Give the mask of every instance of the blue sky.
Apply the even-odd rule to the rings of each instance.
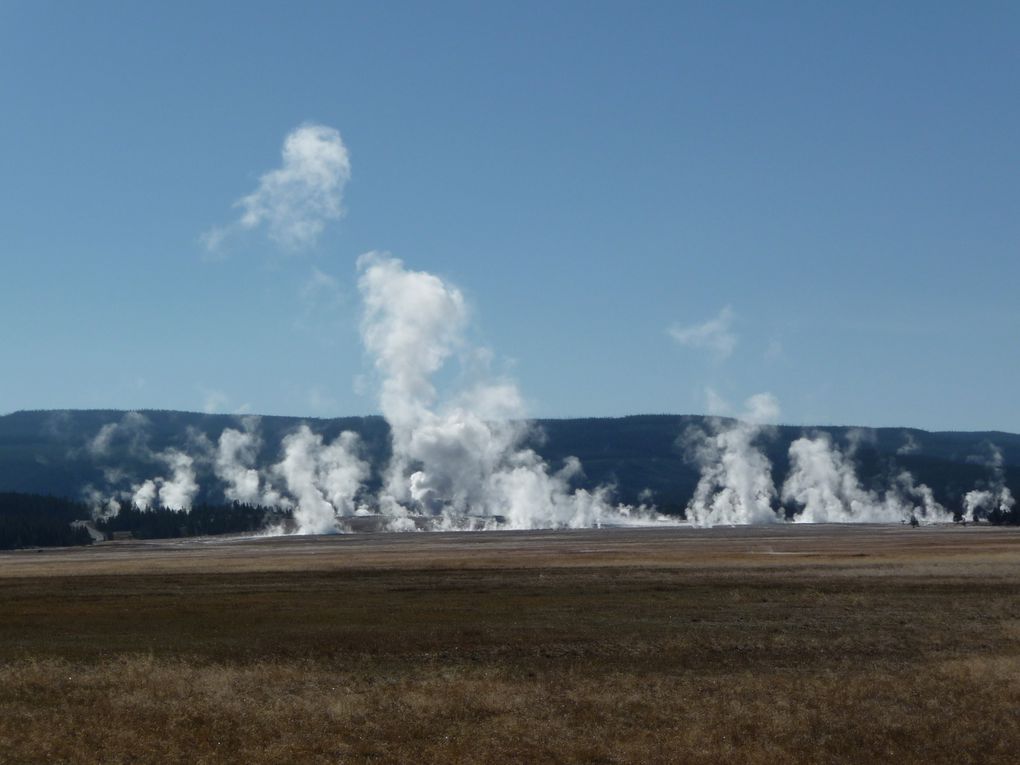
[[[1020,148],[1019,7],[1011,3],[94,3],[0,2],[0,410],[79,407],[164,408],[326,416],[377,412],[359,336],[355,258],[381,249],[459,285],[471,303],[473,336],[494,351],[496,368],[517,378],[535,416],[600,416],[647,412],[699,412],[767,390],[779,398],[783,422],[1020,430]],[[231,236],[220,252],[209,253],[202,235],[238,219],[237,202],[280,165],[283,139],[305,122],[336,128],[350,154],[351,176],[343,191],[344,216],[301,247],[281,247],[263,226]]]

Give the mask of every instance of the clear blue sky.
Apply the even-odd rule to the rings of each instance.
[[[475,335],[518,380],[537,417],[706,411],[706,387],[736,405],[752,393],[768,390],[780,400],[784,422],[1020,430],[1020,7],[1015,3],[252,3],[86,3],[2,0],[0,21],[0,410],[78,407],[209,409],[324,416],[374,412],[375,400],[357,381],[368,365],[359,343],[355,258],[366,250],[381,249],[460,285],[472,305]],[[283,137],[306,121],[337,128],[350,153],[352,176],[343,193],[347,215],[300,252],[285,251],[259,231],[235,239],[225,256],[210,258],[200,236],[238,217],[234,204],[279,164]]]

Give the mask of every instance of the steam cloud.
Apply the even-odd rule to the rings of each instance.
[[[854,469],[852,456],[859,438],[850,438],[850,451],[845,453],[833,444],[829,434],[821,433],[812,437],[802,437],[792,443],[789,450],[791,469],[782,489],[782,499],[803,508],[793,519],[803,523],[858,523],[865,522],[884,523],[901,521],[912,517],[921,522],[944,522],[952,520],[952,514],[936,502],[930,488],[923,484],[915,485],[912,475],[906,471],[900,471],[893,484],[882,495],[862,487]]]
[[[337,519],[368,510],[355,502],[369,473],[369,465],[359,457],[360,440],[356,433],[344,432],[332,443],[325,443],[322,437],[304,425],[283,439],[281,460],[263,472],[256,465],[261,442],[258,432],[258,418],[248,417],[242,420],[242,430],[225,428],[214,447],[202,434],[191,433],[194,456],[173,447],[156,453],[150,449],[147,436],[148,419],[131,411],[120,422],[104,425],[85,448],[96,458],[109,458],[117,446],[134,459],[168,468],[170,472],[135,481],[116,468],[105,468],[104,476],[111,487],[104,492],[89,484],[82,493],[97,517],[109,517],[117,514],[126,502],[144,511],[158,507],[189,511],[200,487],[196,479],[196,461],[209,462],[222,485],[224,496],[231,501],[292,509],[297,530],[302,533],[330,533],[338,530]]]
[[[280,461],[261,470],[257,464],[262,445],[257,417],[243,418],[241,428],[224,428],[215,445],[193,433],[199,459],[210,463],[227,500],[291,508],[296,528],[300,533],[330,533],[343,529],[342,519],[377,512],[391,530],[417,529],[419,518],[430,528],[508,527],[513,528],[579,527],[663,520],[648,509],[613,504],[609,486],[588,491],[572,485],[584,473],[577,458],[568,458],[561,469],[553,471],[525,441],[535,432],[525,419],[521,394],[510,380],[484,380],[446,397],[440,397],[433,379],[457,352],[485,356],[465,341],[468,313],[462,293],[433,274],[407,270],[400,260],[374,252],[359,259],[359,286],[364,302],[361,338],[380,376],[379,402],[391,432],[392,457],[382,472],[382,489],[372,498],[364,487],[372,474],[357,433],[343,432],[329,444],[305,424],[282,439]],[[118,496],[143,509],[158,505],[187,508],[197,492],[193,458],[174,448],[155,455],[148,449],[144,416],[130,414],[122,423],[103,427],[91,443],[92,453],[106,456],[117,439],[170,468],[170,477],[159,476],[137,483]],[[90,490],[98,513],[107,505],[100,493]]]
[[[229,500],[249,504],[281,504],[280,497],[274,497],[277,501],[273,503],[264,501],[262,478],[259,471],[255,466],[262,441],[257,433],[258,419],[253,417],[246,417],[242,422],[244,431],[228,428],[224,429],[219,437],[214,460],[215,475],[225,484],[224,495]]]
[[[361,445],[359,436],[352,432],[343,432],[330,444],[306,425],[285,436],[281,444],[282,458],[264,473],[255,466],[261,444],[257,418],[250,417],[243,420],[244,430],[224,429],[218,440],[214,462],[215,474],[225,485],[224,494],[228,499],[245,503],[292,509],[298,533],[332,533],[339,530],[338,521],[345,517],[369,512],[368,506],[358,502],[371,467],[360,457]]]
[[[408,271],[399,260],[373,253],[360,262],[366,306],[362,333],[382,378],[380,401],[391,428],[392,458],[383,470],[383,487],[374,497],[365,489],[372,472],[358,434],[345,431],[330,443],[304,424],[281,439],[279,461],[258,467],[262,445],[257,417],[243,417],[240,428],[224,428],[215,445],[197,433],[190,434],[194,455],[176,448],[151,450],[146,417],[131,411],[120,422],[107,424],[86,445],[86,451],[100,462],[125,453],[160,468],[159,474],[137,481],[119,467],[105,465],[106,492],[87,485],[83,493],[98,518],[117,514],[126,502],[145,510],[159,506],[188,510],[198,492],[196,463],[210,465],[228,500],[291,509],[298,533],[332,533],[344,530],[344,519],[376,513],[390,530],[481,528],[589,527],[610,524],[663,522],[650,508],[614,505],[608,486],[589,491],[572,487],[583,471],[576,457],[554,472],[525,442],[534,432],[524,419],[520,393],[509,381],[483,382],[443,399],[432,379],[457,352],[468,349],[463,334],[467,316],[462,295],[454,288],[428,273]],[[790,520],[801,523],[892,523],[914,518],[923,523],[950,522],[953,514],[937,502],[931,489],[904,470],[894,471],[881,492],[863,486],[854,468],[854,454],[870,437],[868,431],[849,431],[843,449],[825,432],[802,436],[789,445],[790,469],[779,493],[761,443],[773,435],[779,406],[769,393],[749,397],[739,420],[713,418],[706,428],[690,428],[680,440],[702,473],[686,512],[689,523],[699,526],[757,524]],[[989,456],[970,458],[989,468],[989,481],[964,495],[964,520],[974,520],[994,510],[1008,512],[1016,503],[1005,482],[1003,454],[991,444]]]
[[[379,404],[391,432],[391,459],[381,470],[381,489],[371,496],[366,487],[373,475],[358,434],[345,431],[330,443],[305,424],[283,437],[277,462],[263,466],[258,417],[243,418],[239,428],[225,428],[214,445],[204,434],[190,433],[191,454],[175,447],[156,452],[149,447],[148,420],[136,411],[102,427],[84,449],[102,467],[107,490],[88,485],[83,492],[97,517],[115,515],[127,501],[144,510],[158,506],[189,510],[199,491],[195,466],[210,467],[228,500],[291,509],[298,533],[331,533],[344,529],[343,519],[377,513],[389,529],[506,527],[522,529],[665,521],[650,508],[614,505],[610,486],[589,491],[574,487],[584,470],[573,456],[555,471],[526,442],[536,435],[514,382],[486,377],[463,389],[441,395],[435,380],[454,359],[485,356],[465,340],[470,315],[462,292],[433,274],[410,270],[388,254],[372,252],[358,259],[359,288],[363,303],[360,337],[380,379]],[[892,522],[912,517],[927,522],[951,520],[951,514],[935,501],[932,490],[901,470],[882,493],[862,487],[854,469],[854,453],[867,433],[850,432],[845,452],[825,432],[796,439],[789,448],[790,471],[778,493],[762,442],[773,435],[780,408],[770,393],[750,397],[739,419],[712,418],[704,428],[691,428],[679,439],[701,474],[687,511],[688,522],[699,526],[770,523],[785,520],[784,504],[797,522]],[[242,212],[236,221],[202,235],[207,249],[217,251],[232,234],[265,226],[272,241],[290,250],[315,244],[327,223],[343,216],[343,190],[352,173],[348,153],[337,129],[307,123],[286,135],[280,167],[261,176],[257,188],[234,204]],[[678,344],[708,350],[721,360],[732,354],[737,342],[732,308],[725,306],[717,317],[698,325],[668,330]],[[992,446],[989,484],[965,494],[966,519],[997,509],[1007,511],[1016,503],[1005,484],[1002,453]],[[154,474],[139,481],[110,463],[118,452],[152,466]],[[897,454],[908,454],[921,448],[910,433]],[[315,270],[312,291],[333,279]],[[710,410],[714,413],[725,404],[710,391]]]
[[[772,505],[777,493],[771,476],[772,464],[755,442],[767,424],[778,418],[779,408],[776,399],[769,394],[758,394],[748,399],[741,420],[727,422],[719,418],[712,419],[710,433],[700,428],[689,429],[683,439],[688,450],[701,469],[701,475],[693,497],[687,507],[687,517],[692,524],[700,526],[749,524],[773,522],[780,519]]]
[[[852,430],[847,433],[848,449],[844,453],[826,432],[798,438],[789,447],[790,469],[777,500],[771,464],[758,442],[772,430],[765,424],[778,418],[778,405],[770,394],[759,394],[748,399],[740,420],[712,419],[710,429],[690,428],[680,440],[701,470],[700,480],[686,511],[689,522],[697,526],[759,524],[785,520],[784,506],[791,509],[792,520],[801,523],[891,523],[913,518],[922,523],[951,522],[953,514],[936,501],[930,486],[917,484],[909,471],[899,470],[882,494],[862,487],[852,459],[860,444],[873,438],[868,431]],[[967,496],[986,505],[992,501],[990,493],[972,492]]]
[[[84,487],[83,494],[96,517],[107,517],[118,514],[124,502],[129,502],[143,510],[158,506],[188,511],[199,489],[196,479],[195,459],[185,452],[172,447],[156,453],[149,446],[147,417],[137,412],[127,412],[119,423],[104,424],[97,434],[86,446],[86,451],[100,462],[104,462],[112,457],[115,450],[119,449],[133,458],[169,469],[169,476],[160,474],[135,483],[117,467],[105,466],[103,475],[111,488],[103,492],[91,485]]]
[[[290,509],[298,533],[334,533],[345,529],[344,521],[355,516],[379,515],[382,527],[397,530],[415,529],[591,527],[608,524],[663,522],[652,509],[614,504],[610,486],[587,491],[574,486],[584,469],[575,457],[555,471],[526,443],[536,433],[526,419],[521,395],[512,381],[485,379],[443,396],[434,381],[453,359],[485,356],[465,340],[469,314],[462,292],[433,274],[410,270],[388,254],[370,253],[359,259],[359,288],[363,299],[362,340],[380,378],[379,402],[391,432],[391,459],[381,470],[382,488],[372,496],[365,487],[373,475],[358,434],[344,431],[330,443],[305,424],[281,439],[278,461],[260,468],[263,446],[257,417],[242,417],[239,428],[225,428],[214,445],[202,434],[190,432],[191,453],[174,447],[155,452],[149,445],[149,422],[143,414],[129,411],[119,422],[104,424],[83,449],[102,466],[108,490],[86,485],[83,493],[98,518],[117,514],[126,502],[144,510],[159,507],[189,510],[199,491],[195,467],[210,466],[228,500]],[[849,430],[843,449],[825,432],[798,437],[789,447],[790,470],[777,493],[772,466],[761,445],[773,434],[780,407],[770,393],[749,397],[739,419],[711,418],[705,428],[691,428],[679,439],[702,473],[686,511],[688,523],[699,526],[773,523],[788,519],[802,523],[889,523],[914,518],[923,523],[950,522],[953,514],[935,500],[933,491],[905,470],[894,471],[882,491],[864,487],[855,472],[854,456],[862,444],[874,439],[871,431]],[[990,480],[964,496],[964,520],[973,520],[996,510],[1008,512],[1016,503],[1005,481],[1003,454],[992,444],[989,456],[970,459],[988,467]],[[111,462],[124,453],[153,467],[153,473],[139,481]],[[720,410],[726,405],[710,391],[710,408]],[[910,437],[897,454],[920,449]]]
[[[392,432],[392,456],[379,498],[379,508],[393,519],[393,528],[406,528],[409,514],[420,513],[437,518],[441,527],[454,528],[465,524],[468,515],[487,523],[501,522],[512,528],[593,526],[605,522],[623,522],[645,512],[611,504],[609,488],[571,490],[571,480],[580,474],[580,463],[574,458],[556,473],[524,442],[529,432],[521,396],[510,381],[483,382],[441,401],[432,379],[458,350],[464,350],[468,313],[462,293],[432,274],[407,270],[401,261],[383,253],[369,253],[359,258],[359,286],[364,303],[362,339],[381,377],[380,406]]]
[[[990,469],[990,485],[984,489],[976,489],[967,493],[964,498],[964,520],[971,521],[980,516],[994,510],[1009,512],[1015,504],[1015,500],[1010,489],[1005,485],[1004,462],[1001,450],[993,444],[989,444],[990,456],[986,459],[972,458],[972,460],[983,464]]]
[[[735,315],[730,306],[725,306],[717,316],[700,324],[685,327],[677,325],[670,327],[669,333],[675,341],[681,345],[694,348],[710,350],[720,360],[728,358],[733,352],[737,343],[737,336],[732,332],[731,328]]]
[[[234,205],[242,210],[240,218],[229,226],[210,229],[201,238],[209,251],[216,252],[231,235],[238,231],[255,229],[264,223],[272,240],[285,248],[293,250],[313,245],[329,222],[343,216],[343,191],[351,172],[348,152],[337,129],[317,124],[304,124],[286,136],[282,151],[282,166],[262,176],[255,191],[239,199]]]
[[[356,505],[356,499],[369,472],[369,465],[359,457],[360,440],[356,433],[344,432],[331,444],[324,444],[322,436],[313,433],[305,424],[283,439],[284,457],[273,469],[274,474],[281,478],[294,499],[294,517],[299,533],[330,533],[338,530],[337,519],[360,512],[369,513],[368,508]]]

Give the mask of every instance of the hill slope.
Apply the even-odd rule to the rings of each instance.
[[[201,457],[202,449],[215,442],[225,427],[240,427],[238,416],[169,411],[145,411],[133,437],[112,441],[101,460],[90,447],[105,426],[125,422],[126,412],[111,410],[68,410],[62,411],[21,411],[0,417],[0,491],[32,492],[78,499],[87,485],[103,486],[109,467],[142,480],[152,472],[151,453],[172,447],[200,456],[196,463],[201,490],[196,501],[223,502],[222,488],[214,478],[210,459]],[[578,456],[584,467],[583,487],[612,483],[621,501],[634,503],[649,495],[661,509],[679,511],[688,501],[698,480],[698,469],[686,457],[678,441],[689,427],[708,427],[710,418],[693,415],[637,415],[618,418],[538,420],[533,446],[555,469],[569,456]],[[1000,432],[936,432],[899,428],[859,429],[843,427],[812,428],[780,426],[763,434],[758,440],[771,461],[777,486],[781,485],[788,468],[789,443],[807,432],[826,431],[837,443],[846,443],[849,433],[859,443],[854,459],[863,484],[876,488],[886,484],[890,476],[905,468],[934,489],[937,499],[950,507],[958,507],[964,493],[988,478],[988,468],[980,462],[988,457],[990,443],[1002,451],[1007,484],[1020,497],[1020,435]],[[381,417],[325,419],[265,416],[258,419],[262,445],[257,462],[267,466],[278,459],[281,439],[303,423],[330,440],[346,429],[358,432],[363,440],[376,484],[389,455],[389,428]]]

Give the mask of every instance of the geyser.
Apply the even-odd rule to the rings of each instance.
[[[930,488],[923,484],[915,485],[912,475],[904,469],[898,472],[892,484],[881,494],[862,486],[855,471],[852,459],[855,441],[851,440],[849,452],[844,453],[826,432],[799,438],[789,446],[791,468],[782,489],[782,499],[801,508],[793,520],[805,523],[889,523],[915,518],[920,522],[946,522],[952,520],[952,514],[936,502]]]
[[[1004,461],[1002,451],[993,444],[989,444],[989,454],[988,458],[972,457],[971,461],[983,464],[989,469],[990,476],[989,480],[984,488],[977,488],[968,492],[964,498],[964,520],[969,521],[993,511],[1009,512],[1015,504],[1015,500],[1010,489],[1005,482]]]
[[[703,526],[766,523],[779,520],[774,504],[776,492],[772,477],[772,465],[755,440],[778,418],[779,408],[776,399],[769,394],[757,394],[747,400],[741,419],[729,422],[720,418],[711,419],[708,432],[701,428],[689,428],[682,438],[682,443],[702,471],[695,493],[687,507],[687,518],[694,525]]]
[[[573,458],[555,472],[524,442],[531,433],[518,388],[509,380],[481,380],[444,398],[439,396],[433,379],[456,354],[471,354],[464,335],[469,315],[462,292],[432,274],[406,269],[401,261],[383,253],[370,253],[359,258],[359,286],[363,301],[362,339],[380,377],[379,402],[392,434],[392,453],[377,506],[401,528],[400,518],[419,513],[434,517],[442,528],[463,527],[471,516],[489,526],[498,524],[514,528],[587,527],[609,522],[650,521],[660,518],[646,509],[612,504],[608,486],[589,491],[571,488],[571,480],[581,472],[580,462]]]

